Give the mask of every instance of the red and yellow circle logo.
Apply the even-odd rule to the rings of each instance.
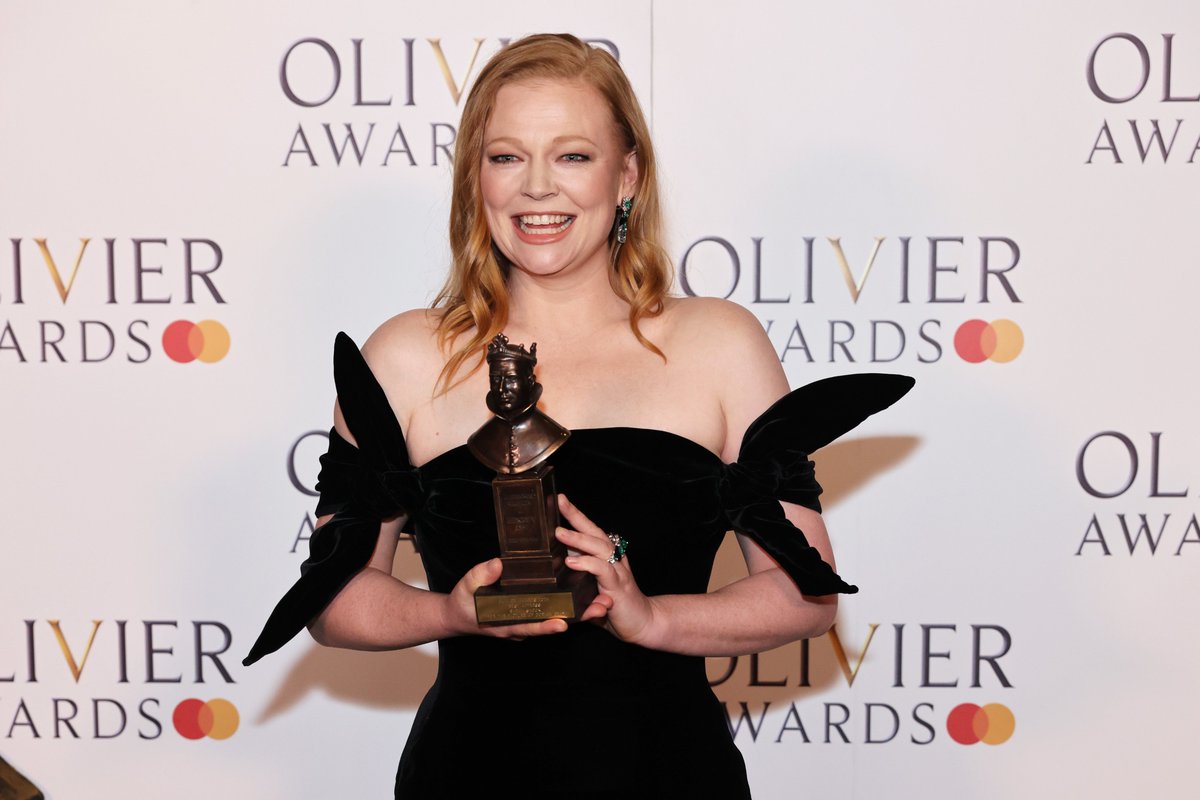
[[[206,363],[214,363],[224,358],[230,349],[230,335],[224,325],[214,320],[204,320],[196,323],[186,320],[178,320],[168,325],[163,333],[162,342],[164,351],[169,358],[179,363],[187,363],[196,360]]]
[[[186,739],[197,740],[206,736],[216,740],[228,739],[238,730],[240,718],[237,709],[230,701],[223,699],[214,699],[206,702],[195,698],[189,698],[179,703],[173,712],[173,723],[178,733]]]
[[[985,360],[1001,363],[1011,362],[1021,353],[1024,343],[1023,331],[1015,322],[1005,319],[996,320],[990,323],[979,319],[972,319],[963,323],[955,333],[954,346],[956,351],[962,359],[970,363],[979,363]]]
[[[1006,742],[1013,734],[1015,727],[1015,716],[1005,705],[997,703],[988,704],[981,707],[970,703],[963,703],[951,710],[946,723],[947,732],[954,741],[964,745],[972,745],[979,742],[991,745],[997,745]]]

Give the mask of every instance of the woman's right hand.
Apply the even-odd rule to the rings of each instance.
[[[553,619],[537,622],[514,624],[495,624],[481,625],[477,622],[474,595],[478,588],[495,583],[502,575],[502,562],[498,557],[476,565],[463,576],[446,598],[448,624],[452,632],[459,635],[481,635],[507,639],[519,640],[532,636],[539,636],[565,632],[568,626],[565,620]]]

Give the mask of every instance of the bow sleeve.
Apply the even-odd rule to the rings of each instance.
[[[781,567],[805,595],[858,592],[858,588],[845,582],[808,542],[803,533],[787,519],[778,500],[787,501],[820,512],[820,489],[809,454],[859,425],[867,417],[893,404],[911,389],[916,381],[906,376],[882,374],[862,374],[824,379],[797,389],[779,400],[747,427],[737,461],[725,466],[721,481],[721,503],[732,528],[757,542]]]
[[[366,566],[375,548],[381,520],[407,512],[410,516],[418,510],[422,496],[416,469],[409,462],[402,432],[383,390],[371,372],[356,344],[344,333],[339,333],[334,344],[334,368],[339,404],[357,447],[344,440],[334,429],[329,432],[329,450],[322,457],[317,487],[320,497],[316,510],[318,516],[333,513],[333,517],[315,531],[309,541],[309,557],[300,565],[301,577],[277,604],[243,664],[249,665],[282,647],[324,609],[351,578]]]

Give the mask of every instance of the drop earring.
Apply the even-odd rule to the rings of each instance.
[[[628,232],[628,222],[633,202],[631,197],[625,196],[617,208],[617,243],[622,244],[626,243]]]

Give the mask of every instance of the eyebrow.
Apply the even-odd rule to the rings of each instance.
[[[580,135],[565,135],[556,137],[551,141],[551,145],[555,145],[570,141],[580,141],[585,142],[593,147],[599,147],[587,137]],[[485,142],[485,147],[503,143],[511,144],[517,146],[522,146],[521,141],[513,137],[497,137]]]

